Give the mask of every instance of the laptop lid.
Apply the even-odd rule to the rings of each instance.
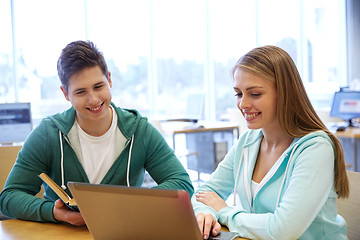
[[[164,239],[183,240],[187,239],[198,240],[202,239],[194,214],[189,196],[187,192],[182,190],[152,189],[109,185],[69,182],[68,185],[73,196],[90,232],[95,240],[125,239],[129,240],[154,239],[160,240]]]

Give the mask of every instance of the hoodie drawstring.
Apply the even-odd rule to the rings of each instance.
[[[132,135],[130,146],[128,159],[127,172],[127,186],[130,187],[130,182],[129,178],[130,172],[130,166],[131,156],[132,150],[134,139],[134,135]]]
[[[280,197],[284,184],[286,176],[289,166],[289,164],[291,160],[293,154],[295,150],[298,145],[297,143],[293,148],[292,150],[288,161],[287,164],[282,181],[278,194],[276,206],[277,208],[279,205]]]
[[[63,152],[63,148],[62,135],[60,129],[59,132],[60,145],[61,153],[61,174],[62,182],[61,187],[64,191],[66,188],[64,181],[64,165]]]
[[[244,150],[243,148],[239,163],[237,173],[235,179],[235,184],[233,194],[233,206],[236,206],[236,196],[238,181],[240,169],[242,161],[244,157],[245,148]]]
[[[235,180],[235,185],[234,189],[233,194],[234,195],[233,206],[236,206],[236,194],[237,190],[236,190],[238,185],[239,179],[240,170],[243,159],[246,159],[243,161],[247,161],[248,153],[248,148],[246,148],[242,150],[242,153],[238,167],[238,168]],[[297,143],[293,148],[292,150],[288,161],[287,164],[282,181],[278,194],[276,206],[279,206],[279,203],[282,190],[283,189],[286,176],[293,154],[298,145]],[[247,169],[244,169],[244,171],[247,171]],[[246,180],[248,179],[243,179]]]
[[[61,154],[61,167],[60,165],[61,171],[61,182],[62,180],[61,188],[65,190],[66,188],[64,177],[64,166],[63,147],[62,134],[60,130],[59,131],[60,146]],[[130,147],[128,159],[127,172],[127,186],[130,187],[130,179],[129,181],[130,175],[130,168],[131,156],[133,145],[134,139],[134,135],[132,135],[132,137],[130,141]]]

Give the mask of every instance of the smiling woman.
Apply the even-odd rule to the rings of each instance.
[[[220,224],[228,226],[230,231],[239,233],[240,236],[252,239],[346,239],[346,221],[337,213],[336,198],[346,198],[350,194],[345,167],[343,150],[339,141],[326,127],[317,115],[310,102],[295,64],[287,52],[276,46],[267,45],[255,48],[244,55],[237,61],[232,70],[234,78],[234,88],[237,98],[237,106],[244,116],[249,130],[244,133],[219,165],[208,181],[193,194],[192,201],[200,229],[206,240],[210,232],[216,235],[220,229]],[[233,206],[226,203],[231,193],[234,197]]]

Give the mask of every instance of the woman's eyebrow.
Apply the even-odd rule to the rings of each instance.
[[[251,86],[245,89],[246,91],[249,90],[256,88],[263,88],[263,86]],[[235,91],[236,90],[240,91],[240,89],[236,87],[233,87]]]

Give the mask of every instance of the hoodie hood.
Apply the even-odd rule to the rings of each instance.
[[[333,147],[333,143],[331,139],[328,135],[328,134],[323,131],[318,131],[312,132],[304,136],[299,138],[295,138],[291,145],[286,149],[285,154],[289,152],[293,149],[295,145],[300,145],[305,142],[309,140],[317,137],[321,137],[325,139],[330,142]],[[248,131],[244,137],[244,143],[243,148],[246,148],[256,143],[263,137],[263,133],[261,129],[256,129],[258,130],[252,130]]]
[[[130,149],[128,158],[127,173],[127,185],[130,186],[130,169],[131,155],[134,139],[134,133],[139,124],[141,119],[141,115],[135,110],[117,108],[112,102],[111,105],[115,111],[118,117],[117,118],[118,120],[117,125],[119,129],[130,145]],[[48,117],[58,129],[59,135],[60,152],[61,158],[60,162],[61,176],[61,188],[66,189],[65,182],[64,164],[63,141],[62,134],[67,142],[70,144],[70,139],[69,141],[68,135],[73,126],[75,121],[76,111],[72,106],[71,108],[61,113]]]

